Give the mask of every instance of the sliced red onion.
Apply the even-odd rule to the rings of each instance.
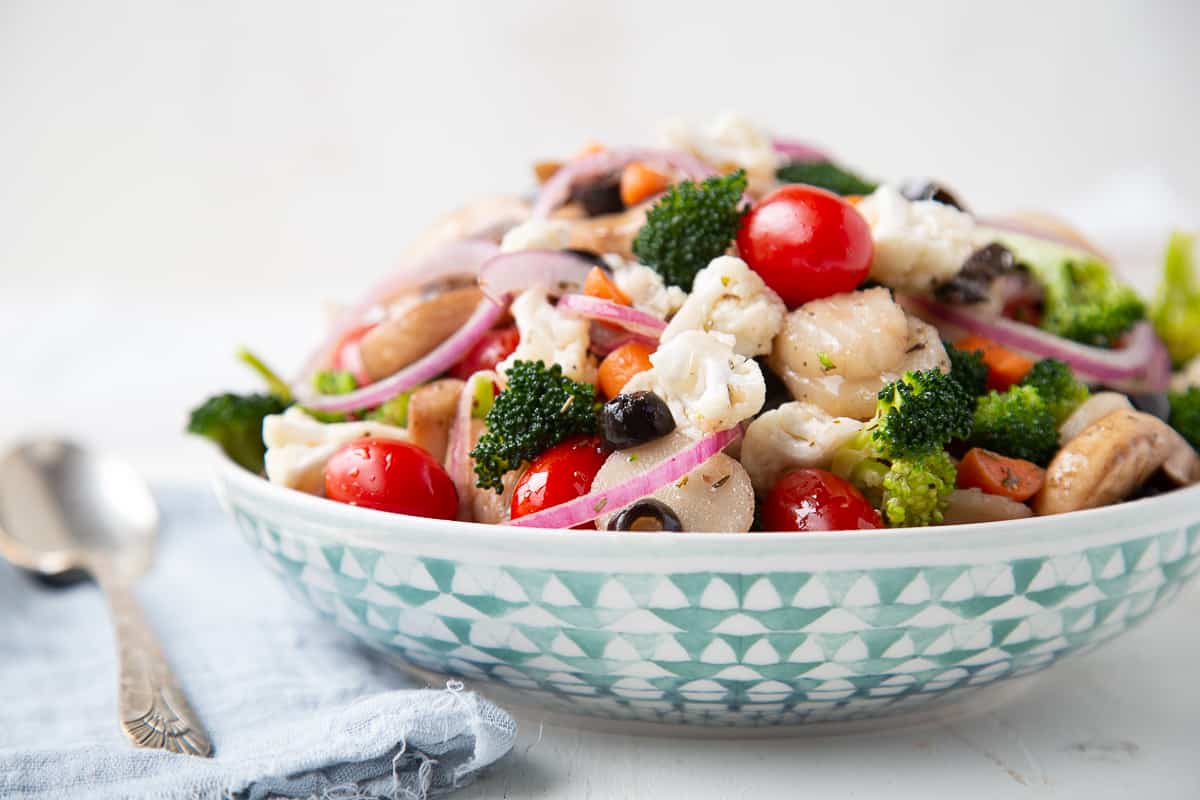
[[[633,342],[638,342],[654,348],[658,345],[658,336],[644,336],[624,330],[619,330],[594,322],[589,329],[589,348],[599,356],[604,356],[624,345]]]
[[[646,312],[610,301],[582,294],[566,294],[559,300],[557,307],[586,318],[616,325],[635,334],[650,338],[657,342],[666,326],[664,321]]]
[[[827,162],[831,160],[827,153],[813,146],[798,140],[786,137],[773,137],[772,144],[774,150],[791,162]]]
[[[549,294],[557,296],[582,291],[587,275],[595,265],[576,254],[562,250],[521,250],[496,255],[488,259],[479,269],[479,284],[482,291],[496,302],[504,302],[522,291],[535,286],[542,286]]]
[[[707,435],[643,473],[606,489],[590,493],[561,504],[509,521],[510,526],[566,529],[595,520],[607,510],[613,511],[651,494],[661,487],[678,480],[721,451],[741,435],[743,429],[736,427]]]
[[[330,412],[347,412],[374,407],[446,371],[457,362],[489,331],[504,312],[505,305],[484,298],[461,328],[421,359],[386,378],[350,393],[339,395],[314,395],[308,386],[296,386],[295,390],[303,405],[314,410]]]
[[[715,170],[697,157],[679,150],[644,148],[624,148],[601,151],[578,158],[564,165],[542,186],[530,214],[530,219],[543,219],[568,201],[572,190],[576,185],[617,172],[632,162],[645,162],[665,165],[679,171],[692,180],[700,180],[716,174]]]
[[[479,381],[486,381],[493,387],[498,379],[495,372],[488,370],[473,373],[467,380],[460,395],[454,420],[449,434],[445,467],[456,488],[459,501],[459,519],[468,519],[469,515],[467,511],[471,489],[474,484],[474,476],[470,466],[471,433],[476,395],[476,386]]]
[[[311,353],[301,370],[297,383],[304,384],[324,365],[371,310],[381,305],[402,291],[438,278],[458,274],[476,274],[483,262],[498,252],[498,246],[489,240],[467,239],[447,243],[418,261],[401,265],[392,275],[373,287],[355,304],[339,315],[325,341]]]
[[[1073,238],[1057,232],[1045,225],[1040,225],[1035,221],[1019,219],[1008,217],[986,217],[975,219],[978,225],[985,228],[990,228],[1055,243],[1077,250],[1089,253],[1102,260],[1107,262],[1107,256],[1085,240]]]
[[[997,316],[990,316],[970,308],[944,305],[922,298],[903,297],[900,301],[924,318],[982,336],[1003,346],[1039,358],[1055,358],[1068,364],[1082,380],[1113,385],[1128,383],[1153,391],[1164,391],[1169,381],[1169,368],[1164,375],[1162,367],[1164,347],[1149,322],[1138,322],[1130,331],[1123,346],[1115,350],[1085,345],[1049,333],[1034,326]]]

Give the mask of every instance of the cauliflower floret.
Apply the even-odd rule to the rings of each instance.
[[[615,283],[631,300],[634,307],[662,319],[668,319],[682,307],[688,296],[679,286],[666,286],[661,276],[651,268],[635,262],[629,262],[614,253],[604,256],[606,262],[613,268],[612,276]]]
[[[1200,355],[1190,361],[1183,369],[1172,377],[1171,384],[1171,390],[1177,392],[1185,392],[1190,386],[1200,386]]]
[[[750,191],[757,195],[769,190],[775,184],[775,172],[781,161],[773,146],[770,136],[744,116],[730,111],[721,113],[705,127],[699,130],[679,119],[668,120],[660,126],[661,138],[666,146],[692,153],[718,169],[731,167],[744,169],[747,174]]]
[[[663,343],[688,330],[715,331],[733,336],[735,340],[734,351],[740,355],[750,357],[771,352],[773,339],[782,330],[787,306],[741,258],[721,255],[697,273],[691,293],[661,336]]]
[[[265,466],[267,477],[271,482],[316,495],[324,494],[324,468],[332,454],[342,445],[350,441],[370,437],[407,441],[409,437],[405,429],[373,421],[361,421],[334,423],[323,423],[310,416],[298,407],[292,406],[279,415],[266,416],[263,421],[263,440],[266,445]]]
[[[984,236],[978,232],[971,216],[950,206],[932,201],[910,201],[903,197],[893,186],[882,186],[855,206],[870,224],[874,241],[874,254],[869,277],[891,288],[917,293],[927,292],[948,281],[960,271],[965,260],[975,251],[987,243]]]
[[[761,494],[769,491],[784,472],[794,468],[829,468],[834,452],[863,427],[864,423],[848,417],[833,417],[814,404],[803,402],[789,402],[756,418],[747,428],[741,447],[741,462],[750,475],[755,490]]]
[[[595,383],[595,365],[588,353],[589,341],[589,324],[587,320],[560,312],[548,302],[545,290],[541,288],[531,288],[522,293],[512,304],[510,309],[519,331],[520,339],[517,348],[510,357],[497,366],[503,376],[516,360],[541,361],[547,365],[560,364],[565,375],[576,381]]]
[[[653,368],[635,376],[624,386],[623,393],[645,390],[653,391],[665,400],[680,428],[694,428],[706,433],[730,428],[757,413],[765,401],[765,381],[758,363],[733,352],[734,338],[726,334],[689,330],[664,343],[649,357]]]
[[[553,220],[531,219],[512,228],[505,234],[501,242],[500,251],[505,253],[523,250],[540,249],[563,249],[569,246],[570,226],[565,220]]]

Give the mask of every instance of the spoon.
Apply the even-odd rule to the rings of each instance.
[[[48,576],[79,569],[93,577],[107,598],[115,629],[119,666],[118,709],[123,730],[136,746],[202,756],[211,756],[211,742],[184,696],[136,602],[131,586],[151,565],[159,513],[148,487],[126,463],[111,457],[94,454],[69,441],[43,440],[22,444],[0,459],[0,554],[17,565]]]

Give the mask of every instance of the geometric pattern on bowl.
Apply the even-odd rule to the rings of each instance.
[[[601,571],[530,568],[499,564],[490,556],[443,558],[350,544],[290,530],[260,517],[252,502],[233,501],[231,509],[246,540],[299,598],[365,642],[430,671],[502,684],[542,706],[561,712],[662,723],[734,726],[762,726],[865,719],[957,701],[976,688],[1046,668],[1065,655],[1083,653],[1116,636],[1175,595],[1188,577],[1200,570],[1200,524],[1143,533],[1127,540],[1042,556],[858,569],[714,571]]]

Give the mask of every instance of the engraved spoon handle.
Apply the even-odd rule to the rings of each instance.
[[[210,740],[179,686],[127,582],[105,567],[92,570],[108,601],[116,636],[119,675],[118,710],[123,730],[136,746],[209,757],[212,751]]]

